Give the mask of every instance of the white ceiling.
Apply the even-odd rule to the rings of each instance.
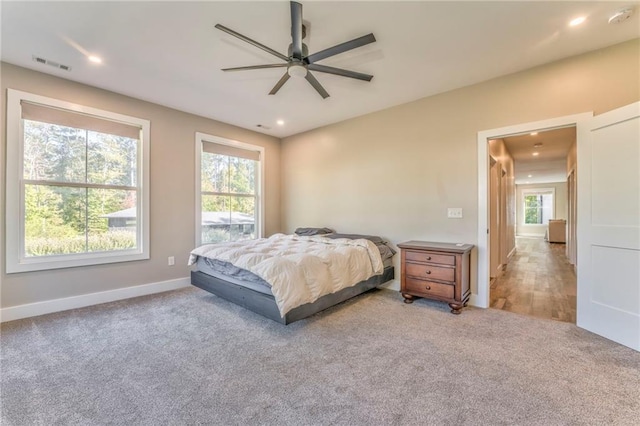
[[[503,138],[506,147],[514,160],[515,178],[515,184],[562,182],[567,181],[567,157],[569,150],[576,139],[576,127],[563,128],[520,135]],[[538,155],[534,156],[535,151]]]
[[[3,2],[1,6],[1,57],[3,61],[273,135],[283,137],[378,110],[614,44],[640,36],[638,2],[483,2],[304,2],[303,16],[310,26],[309,35],[305,42],[312,53],[372,32],[378,42],[324,60],[319,63],[375,75],[371,83],[320,73],[314,74],[332,97],[323,100],[305,80],[290,79],[276,96],[268,96],[269,92],[284,72],[284,68],[227,73],[223,73],[220,68],[280,62],[277,58],[214,28],[219,23],[285,54],[291,41],[289,2],[50,2]],[[634,17],[619,25],[607,25],[608,17],[622,6],[636,6]],[[73,67],[70,73],[33,62],[32,54]],[[580,15],[588,16],[584,25],[569,28],[568,20]],[[103,64],[97,65],[87,61],[88,53],[103,57]],[[276,125],[278,119],[286,120],[284,126]],[[256,124],[262,124],[272,129],[258,129]]]

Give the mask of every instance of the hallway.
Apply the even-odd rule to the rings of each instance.
[[[566,322],[576,323],[576,275],[565,254],[566,244],[547,243],[543,238],[536,238],[516,237],[516,250],[502,276],[491,281],[490,290],[490,307],[507,311]]]

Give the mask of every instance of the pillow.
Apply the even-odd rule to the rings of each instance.
[[[330,235],[326,235],[327,238],[331,238],[336,239],[340,238],[355,239],[366,239],[376,244],[384,244],[384,240],[380,237],[376,236],[356,234],[348,234],[334,233]]]
[[[326,228],[321,228],[306,227],[302,228],[298,228],[295,230],[295,234],[300,236],[304,236],[323,235],[330,234],[334,232],[332,229]]]
[[[354,239],[366,239],[374,243],[380,252],[383,261],[392,257],[397,253],[392,247],[388,246],[386,242],[379,236],[364,235],[358,234],[345,234],[335,233],[330,235],[325,235],[325,237],[335,239],[341,238]]]
[[[393,257],[396,253],[396,251],[391,247],[384,244],[376,244],[376,246],[379,250],[381,255],[382,260],[384,261]]]

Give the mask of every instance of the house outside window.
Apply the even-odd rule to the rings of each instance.
[[[145,120],[9,89],[7,115],[7,272],[23,272],[135,260],[148,259],[148,139],[150,123]],[[110,227],[110,217],[123,209],[136,212],[126,227]]]
[[[554,196],[552,191],[544,190],[541,191],[523,192],[524,204],[524,224],[529,225],[548,224],[549,219],[554,219]]]
[[[205,134],[196,133],[196,208],[197,212],[196,223],[196,245],[258,238],[262,236],[262,221],[263,213],[261,189],[264,148]]]

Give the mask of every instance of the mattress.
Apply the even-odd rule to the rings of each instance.
[[[217,261],[213,259],[198,257],[196,264],[196,269],[206,274],[250,289],[268,295],[272,295],[270,284],[251,272],[244,269],[238,268],[226,262]]]
[[[219,279],[268,295],[272,295],[271,286],[261,278],[251,272],[234,266],[226,262],[222,262],[202,257],[199,257],[196,263],[196,270]],[[384,268],[391,267],[393,264],[392,258],[388,258],[383,261]]]

